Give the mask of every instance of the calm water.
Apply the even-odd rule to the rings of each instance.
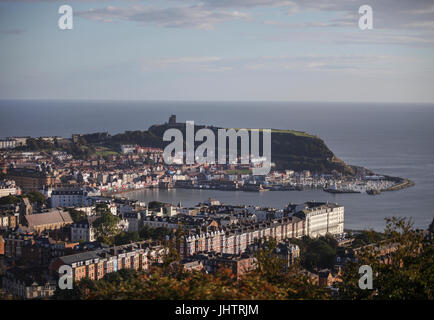
[[[158,200],[176,203],[180,201],[185,205],[193,205],[210,197],[232,204],[244,203],[282,207],[289,202],[300,202],[308,200],[328,200],[342,203],[345,207],[345,228],[362,228],[371,227],[378,230],[384,229],[384,217],[391,215],[413,217],[416,227],[427,227],[434,216],[434,105],[327,103],[209,102],[118,102],[100,101],[96,102],[82,101],[0,101],[0,137],[18,135],[42,136],[55,135],[68,137],[73,133],[85,133],[101,131],[108,131],[113,134],[129,130],[145,130],[152,124],[166,122],[170,114],[176,114],[179,121],[193,120],[197,123],[228,127],[275,128],[302,130],[320,136],[337,156],[351,164],[365,166],[379,173],[411,178],[417,185],[409,189],[372,196],[361,194],[332,195],[318,191],[253,193],[191,190],[144,191],[129,195],[147,201]]]

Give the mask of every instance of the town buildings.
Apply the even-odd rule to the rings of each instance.
[[[5,241],[3,237],[3,236],[0,235],[0,255],[4,255],[5,253]]]
[[[148,243],[141,242],[126,245],[79,253],[71,255],[60,257],[52,261],[49,267],[50,273],[57,276],[59,268],[63,265],[71,266],[72,270],[73,281],[78,281],[84,278],[89,278],[95,280],[99,280],[109,273],[116,272],[122,269],[148,270],[152,262],[162,262],[162,258],[167,252],[167,248],[159,246],[153,246]]]
[[[54,278],[50,276],[45,268],[33,267],[28,268],[22,267],[14,267],[7,270],[6,271],[2,279],[2,286],[5,292],[14,296],[24,299],[39,299],[48,298],[53,295],[56,289],[57,283]]]
[[[45,230],[52,230],[59,229],[65,226],[74,223],[70,215],[67,211],[53,209],[48,211],[40,213],[25,215],[25,224],[29,229],[29,230],[37,232],[41,232]]]
[[[197,254],[187,258],[180,262],[184,265],[184,269],[193,270],[204,270],[208,273],[214,273],[222,268],[229,269],[234,276],[238,279],[243,275],[255,269],[256,267],[256,259],[253,253],[244,253],[240,255],[227,254],[217,253],[204,253],[202,254]]]
[[[261,239],[273,238],[278,241],[305,236],[315,237],[322,236],[327,234],[336,235],[343,233],[344,208],[334,203],[308,203],[301,206],[296,206],[292,207],[279,218],[272,218],[272,214],[268,219],[262,219],[258,222],[254,222],[231,225],[227,227],[211,228],[203,228],[191,230],[189,234],[185,236],[179,250],[182,255],[189,256],[199,252],[203,252],[214,251],[219,253],[238,254],[245,252],[248,247]],[[306,205],[309,209],[305,209]]]
[[[14,180],[7,180],[5,181],[1,180],[0,183],[0,198],[3,197],[11,195],[20,195],[21,193],[21,191],[19,187],[17,187]]]
[[[95,217],[88,217],[88,218],[72,224],[71,227],[71,241],[81,241],[92,242],[96,240],[95,235],[94,228],[92,227],[92,223],[95,219]]]
[[[27,142],[28,137],[8,137],[5,139],[1,139],[0,142],[0,149],[10,149],[26,145],[26,140]]]
[[[259,192],[283,188],[321,187],[337,177],[316,175],[309,172],[295,172],[288,170],[283,173],[273,172],[265,177],[253,177],[248,174],[249,165],[221,165],[215,164],[171,166],[165,165],[162,158],[163,150],[139,145],[123,145],[113,154],[82,159],[75,159],[65,152],[25,152],[1,151],[0,168],[6,177],[0,184],[0,196],[39,191],[48,198],[49,211],[44,204],[30,202],[31,197],[22,197],[21,203],[0,206],[0,231],[7,233],[0,242],[0,251],[8,260],[26,265],[20,272],[28,272],[28,276],[22,277],[9,266],[10,272],[4,285],[6,291],[18,296],[28,298],[40,298],[52,295],[52,279],[58,277],[58,268],[62,265],[69,265],[73,270],[73,278],[77,281],[86,277],[97,280],[110,273],[123,269],[148,270],[152,263],[161,263],[167,247],[138,242],[122,246],[110,247],[97,241],[92,225],[102,205],[106,205],[110,212],[120,218],[119,228],[123,231],[140,233],[144,227],[169,229],[163,231],[165,245],[171,243],[177,249],[186,270],[200,270],[211,273],[222,267],[229,269],[238,278],[255,267],[254,251],[259,249],[262,240],[272,238],[279,242],[275,252],[285,263],[285,268],[289,268],[300,255],[300,249],[286,240],[306,236],[316,237],[328,234],[336,235],[343,233],[344,217],[344,208],[338,204],[323,202],[309,202],[280,209],[245,205],[226,205],[215,199],[209,199],[190,208],[183,208],[181,203],[177,204],[146,203],[118,197],[121,193],[144,188],[192,188],[214,190],[240,190]],[[85,212],[86,219],[74,222],[65,208]],[[34,267],[42,267],[50,273],[41,277],[32,277]],[[87,139],[106,139],[107,134],[97,134]],[[75,135],[70,143],[79,143],[84,136]],[[176,117],[171,117],[170,123],[176,124]],[[80,216],[73,211],[73,217]],[[47,138],[48,143],[55,141]]]
[[[46,186],[50,186],[55,183],[55,179],[48,173],[35,170],[27,168],[13,168],[8,170],[8,177],[15,181],[16,185],[20,187],[24,193],[35,191],[42,189]]]
[[[19,213],[12,211],[5,211],[2,213],[0,213],[0,230],[12,230],[16,228],[19,224]]]

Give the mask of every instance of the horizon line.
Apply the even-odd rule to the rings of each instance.
[[[241,100],[237,99],[231,100],[219,100],[197,99],[192,100],[184,99],[88,99],[84,98],[82,99],[78,98],[70,99],[46,98],[0,98],[0,102],[9,101],[31,101],[70,102],[146,102],[173,102],[212,103],[266,103],[264,102],[273,103],[320,103],[329,104],[333,103],[342,104],[348,103],[355,104],[407,104],[430,105],[434,105],[434,101],[429,102],[427,101],[414,102],[398,101],[346,101],[348,100],[340,101],[334,101],[328,100],[324,101],[314,100],[249,100]]]

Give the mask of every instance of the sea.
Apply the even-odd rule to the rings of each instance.
[[[0,100],[0,137],[15,136],[56,136],[69,137],[74,133],[108,132],[113,135],[128,130],[145,130],[152,125],[167,122],[170,115],[175,114],[178,122],[192,121],[199,124],[238,128],[295,129],[319,136],[338,157],[350,164],[366,167],[377,173],[408,178],[415,182],[415,186],[404,190],[383,193],[375,196],[364,194],[329,194],[319,190],[302,191],[242,192],[176,189],[170,190],[144,190],[132,192],[126,195],[130,198],[149,202],[155,200],[191,206],[211,198],[230,204],[246,204],[282,208],[289,203],[299,203],[310,200],[336,202],[345,206],[345,229],[373,229],[381,232],[385,226],[385,217],[397,216],[411,218],[416,228],[427,228],[434,216],[434,104],[375,103],[263,102],[151,101],[84,101]]]

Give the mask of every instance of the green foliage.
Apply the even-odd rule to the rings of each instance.
[[[283,275],[284,265],[284,261],[278,257],[275,253],[277,243],[274,239],[270,239],[269,241],[263,244],[262,249],[257,252],[255,258],[256,256],[257,271],[259,274],[269,281],[275,283],[280,282]]]
[[[106,145],[114,149],[119,150],[122,144],[134,144],[146,146],[157,147],[162,147],[162,138],[156,136],[152,133],[148,131],[126,131],[123,133],[112,136],[110,140],[106,142]]]
[[[109,208],[107,204],[105,203],[97,203],[95,209],[97,214],[107,213],[111,213]]]
[[[56,292],[54,299],[88,299],[121,300],[125,299],[134,300],[142,299],[177,300],[183,299],[190,300],[202,300],[213,299],[220,300],[229,299],[233,300],[238,299],[286,299],[299,298],[312,299],[325,297],[321,289],[312,287],[290,277],[284,279],[278,284],[274,284],[267,281],[258,273],[251,273],[238,280],[226,269],[221,269],[215,274],[206,274],[200,271],[188,272],[178,269],[169,273],[163,269],[155,267],[148,273],[130,270],[122,270],[117,273],[107,275],[103,279],[96,281],[85,279],[74,285],[74,290],[60,290]],[[71,291],[68,296],[59,291]],[[304,287],[308,289],[300,289]]]
[[[6,205],[19,204],[21,202],[20,198],[13,195],[7,195],[9,196],[1,197],[0,200],[0,205]]]
[[[153,165],[154,164],[154,160],[148,157],[145,159],[145,164],[148,165]]]
[[[323,268],[328,268],[332,267],[336,253],[336,251],[323,241],[316,239],[309,244],[306,252],[303,258],[303,265],[309,270],[313,270],[316,268],[322,269]]]
[[[277,170],[292,169],[297,171],[302,170],[310,170],[314,172],[330,172],[334,170],[347,174],[354,174],[354,169],[335,157],[333,153],[321,139],[301,132],[297,132],[289,130],[273,130],[271,134],[271,150],[273,150],[273,163],[275,163]],[[161,138],[170,125],[151,126],[148,132],[152,135],[156,136],[161,142]],[[217,135],[218,127],[208,127]],[[199,130],[204,127],[196,125],[194,130]],[[181,127],[180,129],[185,135],[185,128]],[[260,140],[260,149],[262,146],[262,140]]]
[[[33,192],[28,193],[22,196],[23,198],[26,197],[28,198],[31,203],[37,202],[38,203],[42,204],[46,202],[46,200],[45,196],[41,193],[37,191],[33,191]]]
[[[72,143],[68,142],[64,143],[60,143],[56,138],[52,144],[52,142],[46,141],[41,138],[31,138],[27,139],[27,146],[18,147],[17,150],[26,151],[41,151],[50,152],[58,150],[59,151],[64,151],[74,156],[74,158],[81,159],[87,159],[94,155],[96,151],[96,147],[88,143],[84,137],[80,137],[78,143]]]
[[[54,144],[48,141],[46,141],[41,138],[29,138],[26,143],[26,147],[22,147],[25,148],[31,151],[38,151],[42,150],[49,151],[55,150],[55,148]]]
[[[85,212],[81,211],[71,208],[69,208],[68,211],[71,217],[74,222],[78,222],[82,220],[87,218],[87,216]]]
[[[35,203],[36,202],[41,204],[45,204],[46,200],[45,196],[41,193],[37,191],[33,191],[33,192],[18,196],[11,195],[0,198],[0,205],[16,204],[20,203],[22,198],[26,198],[27,197],[31,203]]]
[[[383,233],[377,232],[372,229],[368,230],[364,230],[351,235],[354,239],[351,246],[354,248],[357,248],[366,245],[384,240],[385,238]]]
[[[60,289],[57,285],[53,297],[54,300],[79,300],[86,296],[89,292],[93,290],[97,290],[97,281],[88,278],[84,278],[79,282],[75,282],[72,289],[64,290]]]
[[[308,270],[313,272],[325,268],[331,268],[334,264],[334,262],[337,250],[337,242],[330,236],[316,238],[314,239],[306,236],[301,239],[292,239],[292,242],[296,244],[300,247],[301,253],[301,262],[302,266]]]
[[[129,281],[133,280],[136,276],[140,275],[140,272],[137,271],[132,269],[122,269],[117,272],[113,272],[105,275],[103,279],[106,281],[114,283],[120,286],[123,281]]]
[[[164,206],[164,203],[157,201],[151,201],[150,203],[149,201],[148,207],[150,210],[154,210],[159,209]]]
[[[140,237],[138,233],[136,232],[121,232],[114,237],[114,241],[115,245],[121,245],[128,244],[132,242],[136,242],[140,241]]]
[[[173,243],[170,243],[168,253],[165,254],[163,258],[163,269],[166,269],[172,265],[173,263],[181,261],[180,260],[180,256],[178,252],[174,246]]]
[[[152,228],[148,226],[144,226],[144,228],[140,230],[139,234],[141,239],[145,240],[162,241],[166,240],[166,236],[172,234],[172,231],[169,229],[164,227]]]
[[[101,241],[108,244],[114,244],[115,236],[120,233],[118,226],[119,221],[120,221],[119,217],[115,216],[108,212],[103,212],[100,217],[95,220],[93,224],[95,231],[95,235],[98,241]]]
[[[344,267],[342,277],[343,282],[339,286],[340,297],[343,299],[376,299],[383,300],[434,299],[434,293],[434,247],[431,239],[425,239],[424,235],[419,231],[414,229],[412,221],[405,218],[386,218],[387,225],[385,231],[385,240],[380,242],[375,242],[376,246],[369,246],[364,248],[357,256],[358,262],[348,264]],[[374,290],[361,290],[358,286],[359,275],[358,270],[360,265],[368,265],[372,267],[374,273],[373,284]],[[380,249],[393,247],[396,250],[389,253],[390,263],[383,263],[379,256]]]

